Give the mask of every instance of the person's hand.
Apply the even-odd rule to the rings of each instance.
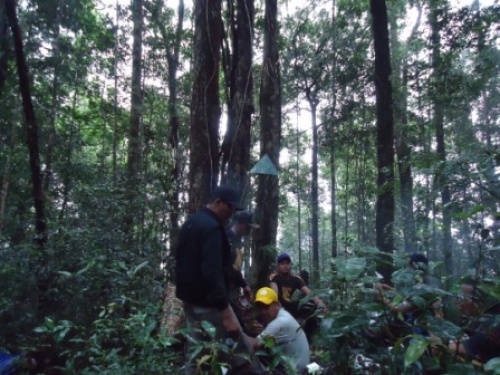
[[[248,286],[247,286],[243,288],[244,295],[247,300],[251,303],[252,302],[254,298],[251,288]]]
[[[230,337],[234,340],[238,339],[240,335],[241,329],[240,325],[234,313],[234,312],[230,306],[221,311],[222,315],[222,319],[223,325],[227,332],[229,337]]]

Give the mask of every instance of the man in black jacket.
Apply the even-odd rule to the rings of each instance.
[[[229,290],[229,275],[231,267],[231,249],[226,235],[224,226],[236,210],[241,210],[239,197],[236,191],[228,187],[217,187],[211,193],[208,204],[185,222],[181,229],[176,256],[176,296],[183,301],[187,327],[193,329],[191,335],[198,341],[213,339],[201,331],[201,321],[209,321],[215,328],[215,339],[224,343],[236,343],[235,352],[241,352],[251,359],[246,361],[243,356],[230,355],[220,359],[221,362],[226,362],[231,366],[233,373],[244,374],[264,374],[265,370],[261,366],[250,345],[229,303],[230,299]],[[188,340],[185,374],[196,374],[197,360],[205,354],[203,350],[193,357],[196,347]]]

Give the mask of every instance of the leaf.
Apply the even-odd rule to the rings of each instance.
[[[203,365],[204,364],[209,362],[211,358],[211,355],[207,354],[198,359],[197,364],[198,369],[200,369]]]
[[[490,359],[484,366],[484,369],[487,371],[493,371],[493,374],[497,375],[500,374],[500,357]]]
[[[336,262],[338,268],[338,272],[339,278],[344,278],[350,280],[358,278],[363,271],[364,273],[366,266],[366,258],[351,258],[346,260],[341,259],[337,259]]]
[[[412,301],[415,306],[419,308],[424,308],[426,305],[426,300],[420,296],[417,295],[412,297]]]
[[[145,261],[143,262],[136,267],[133,272],[133,275],[136,275],[137,272],[140,271],[140,270],[148,265],[149,261]]]
[[[407,367],[417,361],[422,355],[426,350],[429,344],[429,342],[425,340],[417,339],[419,338],[414,338],[410,343],[410,344],[404,355],[404,366]]]
[[[56,273],[60,273],[58,274],[65,276],[69,278],[73,276],[74,275],[70,272],[66,271],[59,271]]]
[[[203,321],[202,320],[201,325],[204,331],[209,335],[211,339],[214,339],[216,334],[216,329],[214,325],[207,321]]]

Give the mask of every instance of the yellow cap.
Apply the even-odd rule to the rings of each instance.
[[[272,289],[268,287],[263,287],[258,290],[255,296],[255,302],[259,302],[265,304],[265,305],[269,305],[274,302],[278,301],[278,296],[276,292]]]

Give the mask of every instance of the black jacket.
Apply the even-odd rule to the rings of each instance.
[[[227,307],[229,303],[228,273],[230,268],[230,246],[223,225],[214,213],[207,208],[203,208],[188,219],[183,225],[180,232],[176,254],[176,294],[179,299],[196,306],[213,307],[221,310]]]

